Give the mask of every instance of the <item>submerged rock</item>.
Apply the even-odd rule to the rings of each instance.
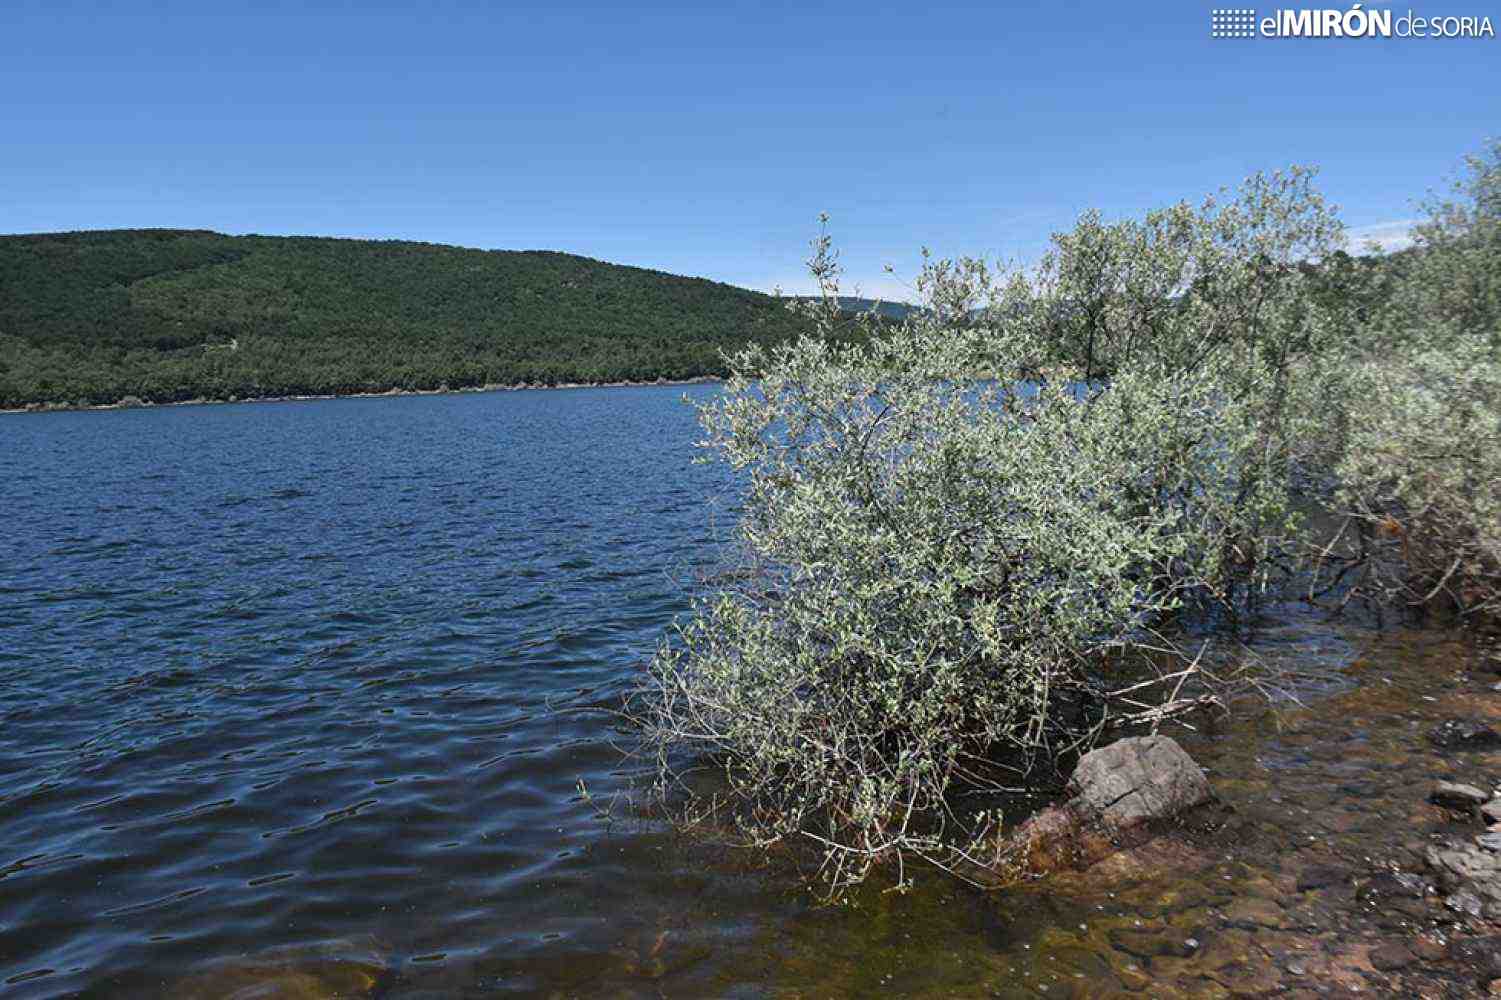
[[[1501,936],[1489,936],[1487,937],[1461,938],[1452,941],[1449,950],[1449,955],[1452,960],[1468,968],[1481,979],[1493,979],[1501,977]]]
[[[1501,748],[1501,734],[1483,723],[1473,720],[1455,718],[1444,721],[1428,733],[1428,739],[1431,744],[1440,749],[1453,750],[1468,750]]]
[[[1487,793],[1472,785],[1462,783],[1439,781],[1429,795],[1429,801],[1442,807],[1465,812],[1472,812],[1481,805],[1488,802],[1491,796]]]
[[[1501,919],[1501,856],[1476,843],[1451,842],[1429,848],[1424,856],[1434,875],[1440,892],[1446,896],[1445,905],[1452,911],[1477,918],[1482,916],[1491,920]]]
[[[1199,948],[1199,941],[1181,928],[1167,926],[1148,929],[1115,928],[1108,931],[1108,939],[1115,950],[1146,960],[1162,957],[1174,957],[1185,958],[1193,955]]]
[[[376,996],[389,974],[382,947],[372,940],[359,942],[339,940],[310,945],[274,948],[252,955],[212,962],[180,982],[167,995],[174,1000],[289,1000],[351,1000]]]
[[[1032,816],[999,845],[992,874],[1035,875],[1067,868],[1084,869],[1153,839],[1152,827],[1213,800],[1213,794],[1204,773],[1175,740],[1163,735],[1124,739],[1082,756],[1068,785],[1069,800]]]
[[[1382,971],[1391,971],[1403,968],[1413,963],[1417,958],[1404,942],[1389,942],[1372,948],[1369,954],[1370,962],[1375,969]]]
[[[1305,867],[1298,876],[1296,886],[1297,892],[1305,892],[1344,883],[1352,877],[1349,870],[1340,866],[1324,864],[1314,864]]]

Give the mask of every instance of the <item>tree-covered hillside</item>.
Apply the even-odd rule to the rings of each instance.
[[[130,396],[157,402],[527,383],[544,384],[685,378],[722,373],[721,350],[787,339],[804,324],[774,298],[748,290],[552,252],[481,251],[427,244],[297,237],[227,236],[207,231],[127,230],[0,237],[0,408],[59,402],[108,403]]]

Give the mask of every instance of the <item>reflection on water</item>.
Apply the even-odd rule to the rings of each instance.
[[[1284,609],[1256,637],[1258,653],[1322,669],[1310,708],[1247,713],[1225,731],[1186,740],[1232,808],[1224,825],[1167,856],[985,894],[930,872],[905,896],[869,886],[852,909],[817,908],[773,862],[682,841],[611,798],[627,788],[637,765],[617,749],[628,737],[606,712],[684,604],[690,576],[712,563],[717,530],[703,501],[722,485],[714,469],[691,465],[692,416],[678,389],[612,389],[55,414],[0,419],[0,503],[8,522],[0,581],[0,994],[20,996],[665,996],[791,997],[1213,995],[1345,982],[1380,991],[1366,952],[1387,930],[1353,904],[1350,887],[1297,888],[1313,865],[1368,872],[1388,860],[1404,864],[1436,822],[1421,797],[1433,777],[1486,778],[1489,756],[1438,757],[1420,738],[1424,727],[1449,714],[1499,714],[1456,673],[1457,646],[1443,634],[1369,636]]]

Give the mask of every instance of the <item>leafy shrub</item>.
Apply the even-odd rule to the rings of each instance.
[[[1389,357],[1394,348],[1421,351],[1457,339],[1480,337],[1501,350],[1501,139],[1465,159],[1465,170],[1454,182],[1449,197],[1431,196],[1420,204],[1426,217],[1413,231],[1415,245],[1401,265],[1401,278],[1385,310],[1372,321],[1367,343],[1373,350]]]
[[[1239,189],[1149,212],[1143,219],[1104,223],[1097,212],[1085,213],[1072,231],[1058,235],[1031,275],[1011,281],[996,309],[1022,319],[1048,358],[1076,367],[1087,379],[1106,377],[1126,366],[1150,364],[1172,372],[1214,364],[1222,390],[1257,410],[1263,448],[1269,452],[1264,467],[1280,478],[1295,470],[1313,479],[1343,445],[1344,423],[1327,404],[1355,315],[1372,295],[1370,275],[1340,251],[1345,230],[1315,187],[1313,169],[1294,167],[1247,178]],[[1278,559],[1289,567],[1295,554],[1282,551]]]
[[[1489,336],[1471,335],[1396,361],[1367,361],[1352,372],[1349,446],[1337,469],[1341,487],[1336,499],[1349,514],[1360,591],[1421,606],[1440,599],[1476,624],[1492,625],[1501,618],[1501,360]]]
[[[1116,360],[1107,380],[1039,370],[1040,344],[1027,310],[1016,310],[1016,285],[995,287],[986,268],[970,260],[930,264],[921,282],[930,306],[851,345],[834,344],[826,333],[734,356],[724,394],[700,407],[706,448],[742,474],[746,489],[739,536],[747,564],[736,583],[707,598],[650,666],[648,727],[667,783],[704,752],[721,763],[737,821],[755,844],[806,836],[823,848],[824,874],[835,886],[860,880],[877,860],[906,850],[940,861],[970,833],[953,805],[959,792],[990,789],[1090,743],[1109,726],[1154,705],[1120,699],[1132,666],[1171,646],[1158,627],[1189,601],[1227,601],[1233,584],[1258,587],[1268,571],[1264,555],[1292,529],[1284,480],[1258,418],[1272,378],[1220,351],[1183,366],[1149,352]],[[821,327],[847,321],[831,294],[815,315]],[[835,271],[824,239],[812,264],[825,282]]]
[[[1337,574],[1351,574],[1356,585],[1346,592],[1419,605],[1444,601],[1471,623],[1493,628],[1501,618],[1501,141],[1469,159],[1453,200],[1429,200],[1427,220],[1415,230],[1417,244],[1402,263],[1400,278],[1385,307],[1370,322],[1340,386],[1349,429],[1347,445],[1337,461],[1338,505],[1349,515],[1342,556],[1330,556]]]
[[[1238,190],[1150,212],[1142,219],[1105,224],[1097,212],[1086,212],[1072,231],[1058,234],[1029,279],[1012,281],[1003,308],[1026,317],[1052,357],[1073,363],[1092,379],[1144,358],[1171,369],[1192,369],[1216,352],[1232,351],[1247,372],[1269,367],[1281,378],[1292,360],[1317,352],[1332,331],[1318,320],[1313,292],[1321,276],[1308,262],[1330,257],[1343,241],[1343,227],[1313,185],[1314,171],[1296,167],[1266,175],[1254,174]]]

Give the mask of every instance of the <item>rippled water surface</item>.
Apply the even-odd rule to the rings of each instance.
[[[1066,877],[1036,888],[986,894],[930,873],[906,896],[870,889],[851,908],[815,908],[783,873],[684,842],[613,799],[640,773],[611,709],[716,557],[718,472],[692,463],[695,428],[681,388],[633,388],[277,403],[0,417],[0,994],[19,997],[978,996],[1229,995],[1233,987],[1290,988],[1321,967],[1378,989],[1381,975],[1345,952],[1369,928],[1343,927],[1291,884],[1307,855],[1357,865],[1411,851],[1425,780],[1437,773],[1481,781],[1486,761],[1438,761],[1414,734],[1444,711],[1501,711],[1456,699],[1455,648],[1442,637],[1377,639],[1285,609],[1255,639],[1259,654],[1313,669],[1310,709],[1190,740],[1240,824],[1186,863],[1113,882]],[[1190,956],[1160,944],[1175,932],[1205,944]]]
[[[642,388],[325,401],[20,416],[0,421],[0,510],[5,521],[0,601],[0,981],[39,996],[79,988],[150,990],[201,957],[368,934],[390,955],[454,966],[502,956],[523,986],[530,967],[613,944],[622,912],[638,910],[652,861],[634,841],[601,857],[591,808],[577,799],[578,780],[604,796],[619,786],[622,761],[607,717],[576,708],[617,703],[622,686],[683,606],[686,579],[711,557],[713,470],[691,464],[694,424],[681,389]]]

